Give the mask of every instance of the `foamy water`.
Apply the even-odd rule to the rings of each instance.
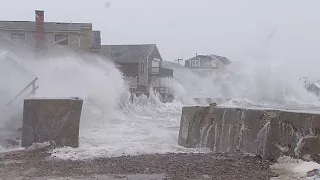
[[[76,149],[68,148],[55,149],[52,156],[60,158],[84,159],[98,157],[105,157],[127,155],[129,155],[175,152],[209,152],[205,149],[189,149],[177,146],[181,111],[181,106],[175,106],[175,103],[169,104],[154,104],[154,101],[141,97],[138,102],[128,104],[128,106],[118,112],[118,117],[107,120],[102,119],[89,124],[85,121],[81,123],[80,136],[80,147]]]
[[[210,78],[202,78],[185,68],[173,63],[168,63],[164,65],[174,69],[174,81],[171,81],[176,99],[173,103],[162,104],[154,93],[148,98],[144,96],[135,99],[133,103],[129,101],[127,88],[119,71],[107,60],[92,56],[82,57],[75,55],[51,59],[47,58],[40,61],[30,60],[26,62],[39,79],[40,87],[36,97],[62,97],[77,96],[84,99],[83,110],[80,127],[80,148],[61,148],[53,150],[52,157],[67,159],[86,159],[90,158],[153,153],[180,152],[188,153],[207,152],[207,149],[189,149],[178,146],[178,138],[181,110],[184,105],[194,104],[193,97],[208,97],[212,98],[227,97],[232,100],[220,105],[230,107],[243,107],[293,109],[317,110],[319,103],[318,99],[306,91],[296,77],[289,74],[279,78],[278,74],[282,74],[285,70],[277,66],[266,66],[260,64],[240,69],[232,66],[227,70],[225,75],[221,77],[222,81],[217,83]],[[7,120],[2,120],[0,127],[8,129],[6,127],[18,128],[20,124],[13,124]],[[289,166],[283,162],[280,162],[279,168]],[[8,138],[14,138],[18,135],[12,135],[5,133]],[[16,109],[8,114],[22,113]],[[295,166],[302,165],[299,161]],[[5,102],[1,97],[0,101]],[[8,112],[2,109],[3,112]]]
[[[25,62],[29,66],[39,79],[37,83],[40,87],[35,97],[72,97],[76,96],[84,99],[83,109],[80,127],[80,147],[76,149],[66,148],[55,149],[52,155],[61,158],[67,158],[82,159],[105,156],[134,155],[134,154],[151,153],[182,152],[202,152],[207,150],[190,149],[182,148],[177,144],[180,121],[181,110],[184,103],[177,101],[166,104],[161,103],[157,95],[153,95],[148,98],[144,96],[136,98],[133,104],[129,99],[129,93],[120,73],[111,62],[93,56],[89,56],[85,58],[74,55],[70,55],[62,58],[47,59],[35,61],[31,60]],[[7,127],[8,121],[6,121],[3,126]],[[7,133],[8,138],[12,137]]]
[[[320,178],[308,177],[307,176],[307,172],[312,170],[315,169],[320,169],[320,164],[318,164],[314,162],[307,162],[299,159],[294,159],[290,157],[281,157],[278,159],[278,163],[271,165],[271,169],[278,174],[279,174],[279,177],[271,178],[271,180],[289,180],[306,179],[304,180],[313,179],[318,179]]]

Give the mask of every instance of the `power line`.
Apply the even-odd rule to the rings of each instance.
[[[183,58],[179,58],[173,61],[177,61],[180,65],[180,61],[183,61]]]

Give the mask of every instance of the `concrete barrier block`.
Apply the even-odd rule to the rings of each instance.
[[[184,107],[182,113],[178,143],[182,146],[192,148],[209,148],[213,151],[218,152],[226,152],[239,151],[260,155],[265,158],[271,159],[275,159],[282,155],[286,155],[296,157],[301,157],[307,154],[320,154],[320,115],[318,114],[274,110],[256,109],[249,109],[227,108],[221,107],[209,106],[207,107]]]
[[[231,99],[229,98],[193,98],[193,99],[197,104],[201,105],[206,106],[212,103],[214,103],[221,104],[229,101]]]
[[[83,100],[78,98],[34,98],[30,99],[24,99],[23,119],[22,140],[21,147],[26,147],[30,146],[34,143],[40,143],[48,141],[54,141],[57,146],[67,146],[75,148],[79,146],[79,127],[82,108]]]
[[[180,123],[179,140],[178,140],[180,145],[187,147],[195,147],[199,140],[199,134],[196,133],[200,131],[199,127],[200,126],[196,127],[196,123],[199,121],[195,122],[193,119],[196,113],[197,114],[204,112],[205,107],[184,107],[182,111],[182,115]],[[188,132],[190,131],[194,131],[192,133]]]

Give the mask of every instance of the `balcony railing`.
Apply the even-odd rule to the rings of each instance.
[[[173,70],[171,69],[156,67],[152,67],[152,69],[151,74],[155,76],[166,77],[173,77]]]
[[[37,77],[35,78],[27,85],[26,85],[24,89],[22,90],[13,98],[7,103],[7,106],[12,106],[15,101],[18,101],[17,105],[21,103],[25,98],[27,98],[32,95],[34,96],[36,91],[39,87],[40,86],[36,85],[36,81],[39,79]],[[24,93],[27,92],[27,94],[23,96],[23,92]],[[27,91],[30,89],[30,90],[28,93]]]

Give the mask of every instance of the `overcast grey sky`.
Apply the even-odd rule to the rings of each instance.
[[[283,59],[297,62],[309,59],[316,59],[320,61],[319,49],[320,39],[320,0],[214,0],[88,0],[2,0],[0,11],[1,20],[34,20],[34,9],[40,9],[45,10],[45,21],[92,22],[94,29],[102,30],[102,40],[104,44],[127,44],[156,43],[159,47],[161,54],[165,60],[172,60],[179,57],[189,58],[197,53],[212,53],[226,56],[233,60],[241,60],[245,55],[264,52],[268,54],[268,58]],[[273,36],[270,40],[266,47],[267,38]],[[108,1],[110,6],[105,6]]]

